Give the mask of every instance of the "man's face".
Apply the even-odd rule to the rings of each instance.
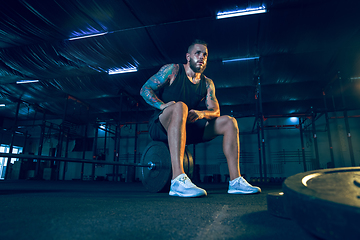
[[[190,68],[196,73],[202,73],[206,68],[207,63],[208,51],[207,47],[201,44],[195,44],[192,49],[190,53],[187,53],[187,59],[189,63],[190,61]]]

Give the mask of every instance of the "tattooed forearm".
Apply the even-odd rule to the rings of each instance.
[[[172,79],[176,76],[178,69],[178,65],[173,64],[169,64],[164,66],[144,84],[140,91],[140,94],[148,104],[160,110],[160,106],[165,103],[154,93],[154,92],[162,87]]]
[[[148,104],[158,109],[160,109],[160,106],[165,103],[160,100],[152,89],[152,88],[145,84],[141,89],[140,94]]]
[[[220,110],[218,101],[215,95],[215,87],[212,81],[212,80],[207,78],[206,81],[206,85],[207,93],[205,102],[207,109],[208,110],[203,111],[203,118],[210,119],[221,116],[220,115]]]

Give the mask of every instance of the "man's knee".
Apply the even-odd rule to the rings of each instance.
[[[224,122],[224,126],[226,129],[226,130],[230,131],[234,131],[238,132],[239,131],[238,128],[237,120],[233,117],[227,115],[223,115],[225,116],[222,116]]]
[[[186,104],[182,102],[177,102],[173,104],[164,109],[163,112],[159,117],[161,123],[167,131],[167,129],[170,123],[171,122],[176,121],[174,122],[182,121],[186,121],[187,116],[188,108]]]
[[[182,116],[187,117],[188,109],[187,105],[184,103],[179,101],[169,107],[171,107],[171,115],[174,116],[180,116],[178,117]]]
[[[182,112],[186,112],[187,114],[188,110],[188,106],[183,102],[179,101],[180,102],[177,102],[173,105],[174,109],[174,111]]]
[[[159,117],[160,122],[167,132],[168,132],[170,126],[178,126],[182,125],[186,123],[188,108],[186,104],[182,102],[177,102],[164,109],[164,111]]]

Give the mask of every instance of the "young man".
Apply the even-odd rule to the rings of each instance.
[[[189,47],[186,56],[187,64],[171,64],[165,65],[142,86],[140,93],[147,103],[156,109],[149,122],[149,132],[152,140],[168,142],[171,157],[172,169],[172,177],[169,195],[183,197],[192,197],[207,196],[207,191],[194,185],[184,172],[183,165],[183,161],[185,145],[208,141],[220,135],[223,135],[223,150],[227,160],[230,175],[230,179],[228,193],[233,194],[248,194],[261,192],[260,188],[251,186],[240,174],[239,163],[239,132],[236,119],[229,116],[220,116],[220,111],[219,104],[215,95],[215,87],[213,81],[202,74],[205,69],[207,64],[208,54],[207,43],[196,39]],[[205,110],[201,110],[198,105],[204,100],[206,106]]]

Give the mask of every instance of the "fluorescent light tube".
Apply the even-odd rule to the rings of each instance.
[[[31,83],[35,83],[40,81],[38,80],[22,80],[15,82],[18,84]]]
[[[255,57],[250,57],[240,58],[224,59],[221,61],[224,63],[230,62],[241,61],[251,60],[255,59],[259,59],[259,57],[257,56]]]
[[[0,107],[5,107],[7,105],[3,104],[0,104]]]
[[[136,72],[137,70],[137,68],[135,67],[131,67],[133,68],[124,68],[114,69],[108,70],[108,74],[110,75],[124,73],[132,72]]]
[[[108,33],[109,32],[105,32],[103,33],[98,33],[94,34],[86,35],[75,37],[69,38],[69,40],[74,40],[93,37],[104,35]]]
[[[266,13],[267,10],[266,9],[263,5],[262,7],[256,8],[250,8],[239,10],[230,11],[222,12],[218,12],[217,15],[217,19],[220,19],[234,17],[242,16],[255,14]]]

